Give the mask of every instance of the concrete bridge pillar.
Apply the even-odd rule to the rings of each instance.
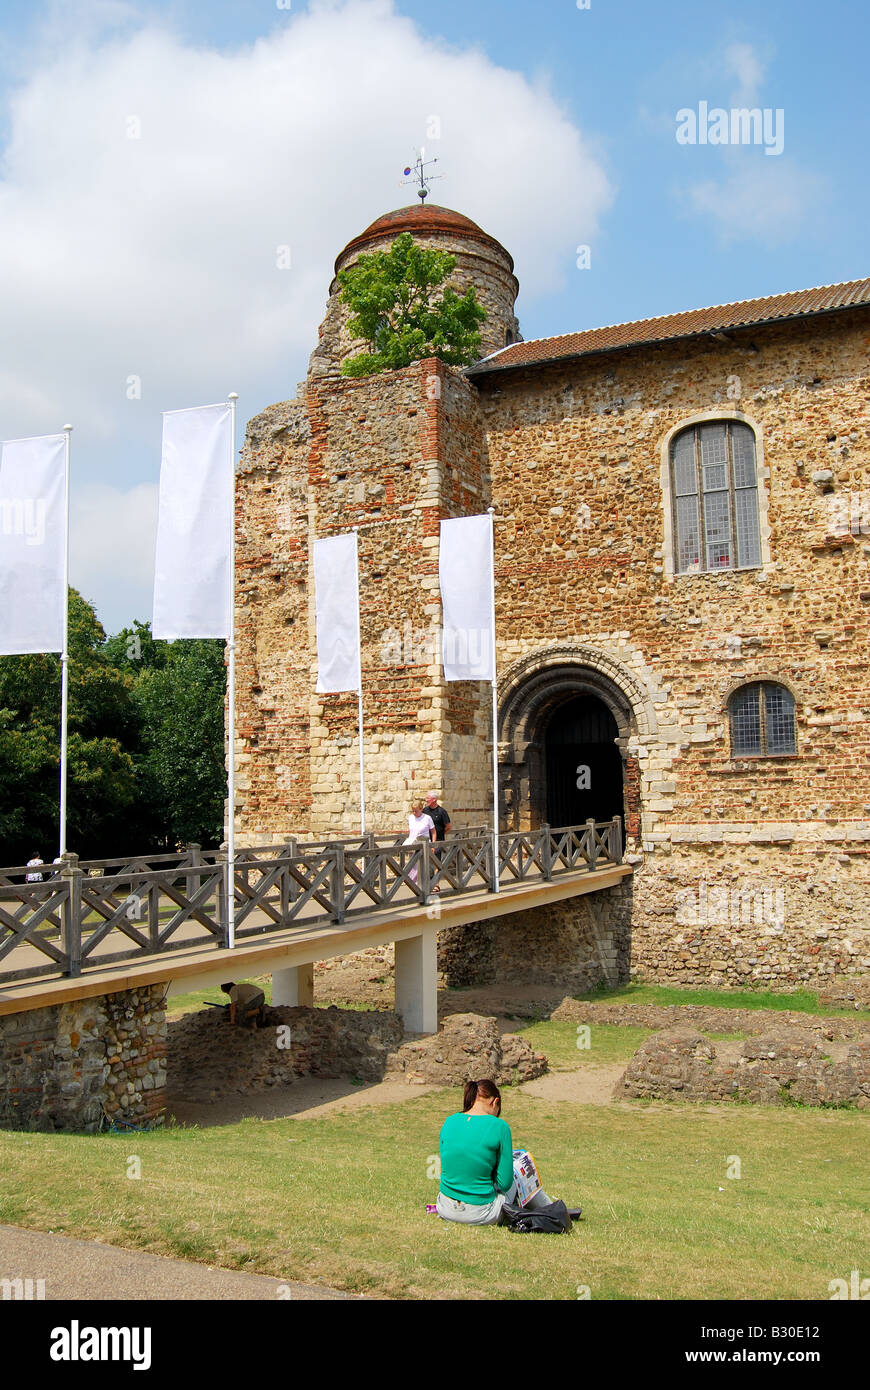
[[[272,971],[272,1002],[274,1006],[314,1007],[314,967],[313,962],[301,965]]]
[[[433,924],[423,928],[423,934],[395,942],[395,1010],[402,1015],[406,1032],[433,1034],[437,1032],[437,927]]]

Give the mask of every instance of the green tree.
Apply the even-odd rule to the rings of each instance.
[[[192,841],[209,847],[221,842],[226,781],[224,742],[224,706],[226,679],[223,641],[181,639],[170,644],[154,643],[148,631],[148,641],[158,650],[154,653],[142,642],[142,653],[150,659],[136,679],[134,698],[140,717],[141,747],[136,763],[141,805],[149,817],[151,843],[157,837],[167,850]]]
[[[355,377],[401,368],[425,357],[437,357],[451,365],[469,364],[480,355],[480,327],[487,313],[477,301],[473,286],[460,297],[450,286],[435,294],[456,266],[456,256],[417,245],[410,232],[401,234],[388,250],[360,256],[355,265],[339,273],[343,301],[353,312],[347,323],[350,334],[369,343],[372,352],[358,354],[342,363],[342,374]]]
[[[137,739],[138,720],[132,697],[133,679],[114,667],[104,651],[105,633],[92,606],[74,589],[69,590],[68,845],[83,857],[123,852],[127,819],[136,797],[133,760],[129,748]],[[36,849],[50,861],[57,847],[59,791],[61,664],[57,654],[36,654],[0,659],[0,861],[10,863],[25,861]]]

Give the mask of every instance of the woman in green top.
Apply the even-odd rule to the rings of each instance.
[[[501,1098],[498,1087],[491,1080],[469,1081],[465,1086],[462,1112],[451,1115],[444,1122],[440,1135],[441,1181],[435,1209],[444,1219],[471,1224],[499,1224],[504,1203],[511,1203],[517,1194],[513,1166],[513,1147],[510,1126],[500,1118]],[[548,1205],[551,1199],[541,1190],[527,1203],[527,1207]]]

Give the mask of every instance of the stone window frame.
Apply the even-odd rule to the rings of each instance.
[[[779,762],[798,759],[801,755],[799,733],[799,713],[801,709],[801,697],[791,681],[766,669],[755,672],[745,672],[730,683],[724,695],[723,708],[728,762],[733,763],[750,762],[754,763]],[[776,685],[788,691],[793,701],[794,739],[794,751],[789,753],[773,753],[765,751],[757,754],[734,752],[732,744],[731,701],[739,691],[749,686],[759,686]]]
[[[769,515],[769,489],[770,471],[765,463],[763,438],[760,423],[737,408],[721,407],[717,409],[697,412],[683,418],[666,433],[660,445],[660,479],[664,517],[663,567],[665,581],[670,582],[697,579],[715,581],[738,574],[769,573],[772,568]],[[671,460],[671,445],[677,435],[700,424],[721,421],[733,421],[745,424],[752,430],[755,442],[761,560],[759,565],[710,571],[677,572],[675,558],[674,505]]]

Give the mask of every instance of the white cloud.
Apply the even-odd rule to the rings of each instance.
[[[808,217],[824,205],[828,191],[826,179],[779,159],[775,161],[757,160],[734,168],[724,179],[698,182],[688,190],[688,204],[694,212],[711,218],[720,241],[727,245],[739,241],[756,240],[773,247],[795,240],[804,233]]]
[[[736,79],[738,84],[737,90],[732,93],[731,104],[738,107],[755,105],[765,72],[765,66],[752,44],[736,42],[726,48],[724,56],[724,64],[726,72]]]
[[[197,47],[146,21],[131,30],[131,7],[108,3],[95,11],[100,24],[121,27],[81,42],[70,25],[50,53],[37,44],[35,65],[12,95],[0,185],[0,295],[5,333],[12,346],[0,379],[0,438],[47,432],[72,419],[86,477],[110,476],[118,489],[158,474],[160,410],[209,401],[237,388],[244,415],[295,393],[323,314],[334,258],[343,245],[377,215],[413,199],[411,189],[400,189],[401,170],[412,145],[426,143],[448,179],[433,187],[433,198],[472,216],[512,250],[526,300],[560,287],[575,244],[592,241],[613,192],[592,148],[547,92],[475,51],[460,51],[422,37],[411,21],[396,14],[390,0],[323,1],[306,14],[277,10],[274,31],[251,44],[223,51]],[[116,576],[94,556],[89,571],[98,603],[116,592]],[[441,116],[442,139],[426,142],[428,116]],[[142,401],[127,400],[127,377],[141,377]],[[277,269],[276,252],[289,244],[293,269]]]
[[[110,584],[113,589],[111,611],[121,618],[111,626],[129,625],[133,617],[146,618],[150,616],[157,520],[157,484],[139,484],[130,488],[116,487],[109,484],[85,482],[71,488],[70,529],[70,562],[72,583],[92,602],[97,602],[99,616],[105,617],[99,598]]]

